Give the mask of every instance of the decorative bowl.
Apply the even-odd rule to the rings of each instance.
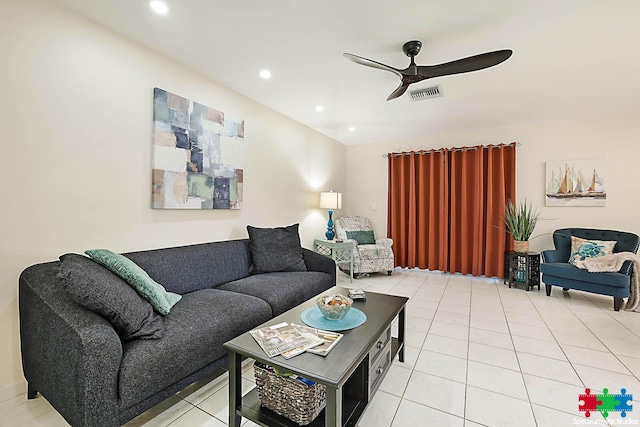
[[[340,320],[344,318],[351,307],[353,303],[353,300],[341,294],[333,294],[331,295],[327,295],[321,296],[316,299],[316,303],[322,314],[327,320]]]

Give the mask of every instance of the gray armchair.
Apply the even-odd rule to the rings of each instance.
[[[547,295],[551,295],[552,286],[559,286],[564,290],[575,289],[614,297],[614,310],[619,311],[622,305],[623,299],[630,295],[631,275],[638,273],[633,271],[631,261],[626,261],[619,272],[603,272],[595,273],[579,268],[568,262],[571,255],[571,235],[589,240],[616,241],[613,253],[626,252],[638,253],[639,237],[635,234],[621,231],[577,228],[566,228],[556,230],[552,235],[556,250],[547,250],[542,252],[543,263],[540,268]]]

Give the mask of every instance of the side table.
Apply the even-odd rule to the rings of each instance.
[[[505,276],[504,279],[504,284],[509,284],[509,289],[513,285],[524,284],[527,292],[536,285],[540,291],[540,257],[539,253],[533,252],[522,253],[516,252],[505,252],[504,265]]]
[[[353,249],[355,245],[354,241],[338,242],[335,240],[315,239],[314,244],[314,251],[323,255],[331,257],[337,264],[346,263],[350,263],[350,282],[353,283]]]

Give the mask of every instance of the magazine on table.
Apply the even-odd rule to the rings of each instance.
[[[284,357],[285,359],[289,359],[300,354],[310,350],[315,347],[323,344],[324,340],[320,337],[314,334],[309,333],[298,329],[298,325],[290,324],[293,327],[310,341],[308,344],[305,344],[283,352],[280,355]]]
[[[287,323],[284,322],[279,324],[250,331],[250,333],[263,350],[269,357],[273,357],[279,355],[284,352],[290,350],[311,345],[313,341],[305,334],[303,335],[298,329]],[[312,344],[317,345],[318,343]]]
[[[322,344],[306,349],[307,352],[324,356],[326,356],[344,335],[336,332],[331,332],[296,324],[290,324],[302,333],[310,336],[314,336],[321,339]]]

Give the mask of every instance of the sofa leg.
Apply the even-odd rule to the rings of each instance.
[[[617,297],[613,297],[614,299],[614,311],[620,311],[621,306],[622,308],[623,298]]]
[[[392,275],[392,271],[390,269],[388,272],[387,270],[387,275],[390,276]]]
[[[569,288],[563,288],[561,289],[565,292],[568,292],[569,290]]]
[[[29,383],[28,384],[27,397],[29,400],[32,399],[36,398],[38,393],[36,389]]]
[[[551,291],[552,285],[546,284],[545,285],[546,295],[549,296],[551,295]]]

